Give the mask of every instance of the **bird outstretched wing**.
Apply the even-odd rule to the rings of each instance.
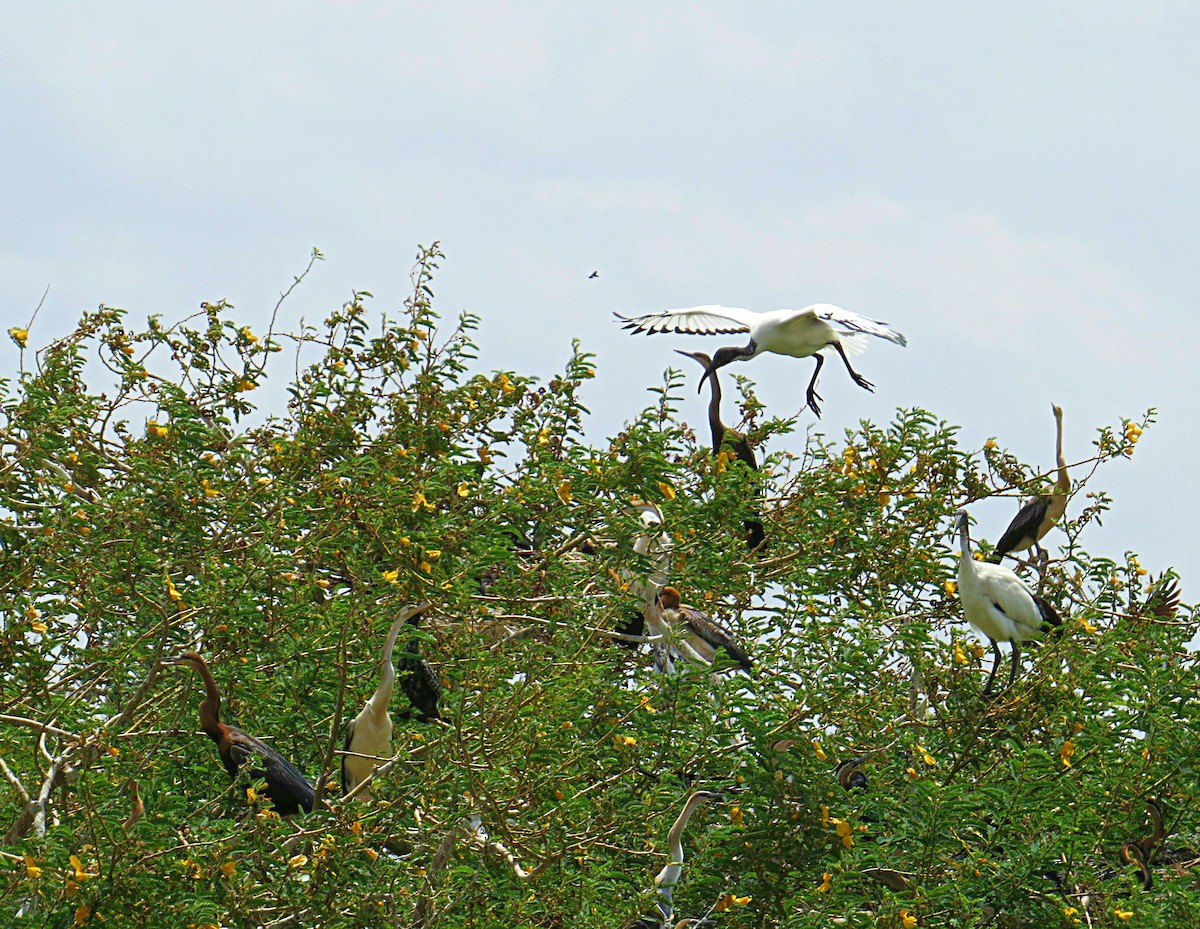
[[[901,346],[906,346],[907,341],[904,335],[891,327],[888,323],[868,318],[834,305],[826,304],[816,304],[808,308],[813,311],[817,318],[829,323],[843,335],[870,335],[885,339]]]
[[[634,317],[626,317],[614,312],[616,318],[625,323],[624,328],[646,334],[670,332],[684,334],[728,334],[748,332],[759,319],[761,314],[747,309],[709,305],[688,308],[670,309]]]

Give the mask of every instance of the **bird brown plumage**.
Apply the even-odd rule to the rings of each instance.
[[[244,764],[256,757],[262,761],[263,767],[249,772],[252,777],[266,779],[265,793],[281,816],[293,815],[302,809],[310,813],[316,800],[314,788],[298,769],[277,751],[259,739],[221,721],[219,717],[221,698],[214,678],[204,659],[198,654],[189,652],[174,658],[172,664],[191,668],[200,674],[205,685],[206,697],[199,707],[200,727],[217,746],[223,766],[231,778],[235,778]]]
[[[752,669],[753,661],[733,632],[698,609],[682,603],[680,592],[674,586],[665,586],[658,597],[658,615],[671,629],[675,636],[686,636],[683,643],[702,664],[710,665],[715,657],[716,651],[719,647],[747,673]]]

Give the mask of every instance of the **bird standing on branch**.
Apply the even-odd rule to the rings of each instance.
[[[958,595],[963,605],[965,619],[990,641],[994,656],[993,665],[983,691],[984,695],[990,695],[997,668],[1002,660],[998,642],[1010,642],[1012,651],[1012,663],[1007,687],[1011,687],[1015,679],[1019,660],[1019,643],[1032,639],[1039,639],[1052,627],[1061,626],[1061,619],[1052,605],[1032,592],[1012,570],[1003,566],[975,560],[970,549],[967,510],[958,510],[958,519],[961,553],[958,569]]]
[[[871,335],[905,346],[906,338],[886,323],[870,319],[829,304],[815,304],[799,310],[785,309],[762,313],[746,309],[711,305],[666,310],[635,317],[614,316],[626,324],[624,328],[643,333],[718,334],[749,333],[749,343],[742,347],[723,347],[717,350],[700,383],[722,366],[736,360],[745,361],[765,352],[797,357],[816,356],[816,366],[806,392],[807,404],[819,419],[820,411],[817,401],[822,399],[815,389],[818,376],[825,360],[822,351],[830,347],[838,353],[855,383],[871,392],[874,385],[856,372],[850,364],[847,352],[856,353],[866,348],[863,336]]]
[[[1039,545],[1040,541],[1064,514],[1071,485],[1063,452],[1062,409],[1056,405],[1051,405],[1056,424],[1056,459],[1058,474],[1053,493],[1040,495],[1023,506],[999,540],[990,560],[998,564],[1007,553],[1033,548],[1038,557],[1044,562],[1049,554]]]
[[[713,455],[719,458],[726,450],[752,470],[758,471],[759,467],[755,454],[745,435],[735,429],[726,426],[721,419],[720,408],[722,396],[718,375],[713,371],[710,380],[711,395],[708,410]],[[757,519],[748,519],[743,521],[748,549],[757,550],[765,541],[765,532],[761,521]],[[706,353],[675,350],[680,354],[693,359],[702,365],[707,372],[713,360]]]
[[[344,793],[349,793],[377,767],[392,755],[392,733],[393,727],[388,708],[396,680],[396,673],[392,659],[395,643],[402,628],[431,606],[429,601],[402,607],[390,626],[385,642],[380,662],[380,683],[357,716],[347,726],[344,750],[353,754],[342,756],[342,785]],[[440,695],[440,684],[430,669],[428,676],[432,681],[432,686],[421,671],[410,668],[402,685],[407,693],[410,679],[419,687],[423,684],[426,691],[434,687],[433,694]],[[437,718],[437,695],[432,698],[432,714],[428,713],[429,701],[418,692],[416,700],[410,692],[410,699],[422,712],[422,717]],[[364,800],[370,800],[369,790],[364,790],[357,795]]]
[[[188,652],[173,659],[172,664],[191,668],[200,674],[205,686],[206,698],[199,706],[200,728],[215,742],[224,767],[231,778],[235,778],[243,764],[256,757],[262,761],[262,768],[251,769],[249,773],[254,779],[263,778],[266,782],[265,793],[281,816],[293,815],[302,809],[310,813],[315,802],[315,792],[313,787],[297,768],[274,749],[259,739],[224,723],[219,718],[221,698],[215,681],[204,659],[198,654]]]
[[[732,631],[696,608],[682,604],[680,592],[674,587],[666,585],[658,596],[658,615],[661,622],[665,624],[680,651],[694,663],[708,668],[713,662],[719,647],[746,672],[750,672],[754,663]]]

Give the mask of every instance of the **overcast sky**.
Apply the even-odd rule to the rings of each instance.
[[[1064,0],[1005,4],[652,3],[24,4],[8,8],[0,41],[0,309],[3,326],[24,325],[47,284],[51,290],[30,339],[40,346],[100,303],[177,319],[205,300],[230,299],[243,321],[260,327],[314,245],[327,256],[288,305],[289,318],[319,319],[357,288],[375,292],[380,311],[401,304],[416,244],[440,240],[449,257],[434,284],[442,314],[480,313],[483,366],[546,375],[560,369],[574,336],[597,355],[601,375],[587,395],[597,442],[644,405],[667,364],[697,373],[670,350],[738,343],[739,338],[630,337],[610,317],[710,302],[762,310],[829,302],[891,323],[910,337],[907,350],[877,340],[855,366],[878,386],[874,396],[854,386],[836,362],[823,370],[824,429],[835,435],[861,417],[886,421],[897,406],[922,406],[963,427],[963,440],[978,447],[989,435],[1047,469],[1053,464],[1052,399],[1065,407],[1068,458],[1086,457],[1097,427],[1157,406],[1161,423],[1145,435],[1134,459],[1102,471],[1098,483],[1116,496],[1116,512],[1086,542],[1095,551],[1139,550],[1154,571],[1174,563],[1189,577],[1200,565],[1193,543],[1200,504],[1191,488],[1196,466],[1200,201],[1200,5],[1168,0]],[[798,412],[812,363],[767,355],[737,369],[754,377],[773,414]],[[1017,504],[978,505],[979,536],[997,539]],[[16,346],[2,341],[0,376],[16,370]],[[704,406],[689,391],[685,415],[699,424]]]

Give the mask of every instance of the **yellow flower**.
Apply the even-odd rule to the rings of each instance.
[[[1075,751],[1075,747],[1072,741],[1068,739],[1064,741],[1060,749],[1060,759],[1064,767],[1072,767],[1071,758]]]
[[[733,906],[743,906],[749,903],[752,898],[748,896],[739,896],[729,893],[722,896],[713,907],[716,912],[724,912]]]
[[[672,485],[668,482],[658,482],[658,487],[666,500],[674,500],[676,497],[676,492]]]
[[[985,448],[990,450],[996,448],[997,444],[995,440],[990,437],[985,443]]]
[[[8,333],[13,342],[23,349],[27,346],[28,330],[20,327],[12,327],[8,329]]]
[[[390,570],[382,572],[382,577],[384,581],[390,584],[397,584],[399,574],[398,570]]]
[[[35,633],[44,634],[48,631],[48,627],[43,621],[38,620],[31,623],[31,628]]]
[[[742,826],[744,823],[744,815],[743,811],[739,805],[733,805],[730,810],[730,818],[733,825],[738,826]]]
[[[258,342],[259,338],[252,333],[249,326],[244,326],[238,331],[242,339],[249,344],[253,344]]]
[[[95,876],[95,875],[85,872],[81,861],[77,856],[71,855],[68,860],[74,870],[73,877],[76,881],[82,882]]]
[[[470,491],[468,482],[464,481],[458,485],[456,491],[457,495],[463,498],[469,497]]]
[[[1090,622],[1085,618],[1081,617],[1080,622],[1084,631],[1091,635],[1095,635],[1098,631],[1098,627]]]
[[[901,923],[902,929],[913,929],[918,926],[918,921],[917,917],[911,914],[905,909],[901,909],[900,912]]]
[[[23,855],[27,878],[35,879],[41,876],[42,868],[37,865],[35,859],[28,854]]]
[[[955,643],[954,648],[954,661],[961,665],[966,665],[968,662],[966,655],[959,643]]]
[[[905,772],[910,780],[915,780],[919,777],[918,773],[914,768],[908,767]]]
[[[74,924],[78,926],[83,925],[89,919],[91,912],[89,905],[84,904],[77,908],[74,914]]]
[[[832,874],[828,872],[824,872],[822,882],[817,891],[822,893],[829,892],[832,888]]]
[[[220,872],[227,878],[232,878],[236,872],[236,862],[232,860],[223,863],[220,867]]]
[[[946,580],[943,585],[944,590],[947,596],[954,596],[957,592],[957,583],[952,580]]]
[[[256,790],[252,787],[246,787],[247,804],[253,804],[257,802],[259,798]]]
[[[816,757],[821,761],[826,761],[828,756],[827,755],[820,744],[819,740],[813,739],[811,742]]]
[[[843,845],[847,848],[851,848],[853,844],[852,828],[846,820],[839,818],[834,818],[832,821],[835,826],[836,831],[841,840]]]
[[[573,498],[571,491],[571,484],[569,480],[563,480],[559,485],[556,491],[556,495],[561,502],[565,504],[569,504]]]
[[[1118,909],[1114,909],[1114,915],[1119,919],[1123,921],[1127,921],[1134,915],[1133,911],[1130,911]]]
[[[917,747],[917,752],[921,754],[922,759],[926,765],[933,766],[937,765],[936,759],[918,744]]]
[[[148,431],[153,435],[159,437],[166,437],[169,433],[169,427],[154,422],[148,423]]]
[[[380,856],[378,852],[374,848],[364,847],[363,850],[366,855],[373,861],[377,860]]]
[[[297,869],[304,867],[308,862],[308,857],[302,854],[298,854],[289,859],[288,863],[290,868]]]

